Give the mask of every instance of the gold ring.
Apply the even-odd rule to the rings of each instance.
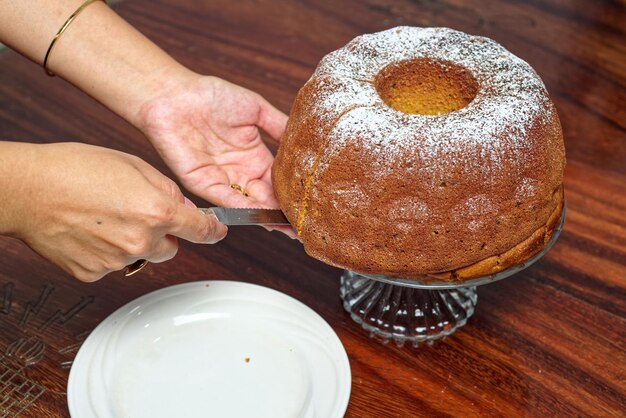
[[[128,277],[133,275],[138,272],[145,267],[148,263],[148,261],[144,259],[141,259],[127,266],[126,267],[124,271],[124,276]]]
[[[238,184],[232,183],[234,184],[230,184],[230,188],[231,188],[241,193],[243,196],[248,197],[249,195],[247,191],[241,186]]]

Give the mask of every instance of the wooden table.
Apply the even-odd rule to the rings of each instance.
[[[467,325],[447,339],[418,349],[385,345],[368,337],[343,309],[338,292],[340,271],[308,257],[299,243],[256,227],[232,228],[225,241],[213,246],[183,244],[175,260],[148,268],[128,280],[115,273],[96,283],[86,284],[74,280],[15,240],[0,238],[0,403],[0,416],[50,417],[67,416],[66,384],[72,360],[89,331],[120,306],[152,290],[193,280],[219,279],[249,282],[273,288],[299,299],[319,313],[335,329],[349,356],[353,380],[347,417],[488,416],[625,416],[626,407],[626,8],[621,1],[547,0],[520,1],[406,1],[372,0],[332,1],[126,0],[113,4],[115,10],[185,65],[199,72],[219,76],[259,92],[287,113],[296,93],[324,54],[340,47],[356,35],[400,25],[445,26],[490,37],[527,61],[540,73],[557,107],[563,125],[568,161],[565,183],[568,211],[566,225],[558,243],[541,261],[512,278],[480,288],[477,310]],[[60,79],[47,77],[42,69],[11,51],[0,53],[0,139],[45,142],[76,140],[135,153],[171,176],[147,141],[126,123]],[[32,355],[7,355],[33,345]]]

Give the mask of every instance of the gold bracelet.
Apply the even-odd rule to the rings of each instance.
[[[89,5],[94,2],[99,0],[86,0],[77,8],[75,12],[71,14],[56,34],[52,40],[48,48],[43,61],[43,68],[47,75],[54,76],[55,74],[47,69],[47,64],[49,56],[56,42],[76,17]],[[106,0],[101,0],[104,1],[106,4]]]

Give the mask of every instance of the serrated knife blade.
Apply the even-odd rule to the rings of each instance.
[[[198,210],[206,214],[210,211],[218,218],[218,220],[226,225],[287,225],[289,222],[281,210],[277,209],[240,208],[210,207],[212,208],[199,208]]]

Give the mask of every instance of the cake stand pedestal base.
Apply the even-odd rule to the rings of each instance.
[[[345,309],[349,312],[353,320],[362,326],[374,338],[380,339],[383,343],[394,342],[400,347],[407,343],[416,347],[421,343],[432,344],[435,340],[451,334],[458,328],[463,326],[473,314],[477,301],[476,287],[461,287],[450,289],[428,289],[411,287],[401,284],[377,280],[346,270],[341,277],[340,295]]]

